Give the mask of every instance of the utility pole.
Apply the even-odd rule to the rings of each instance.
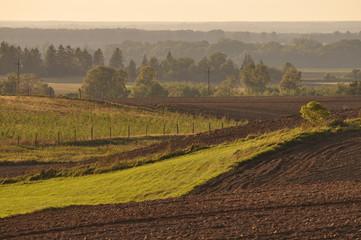
[[[20,59],[18,59],[16,63],[13,64],[17,65],[17,94],[19,94],[20,90],[20,68],[21,64],[20,63]]]
[[[209,65],[206,72],[207,74],[207,78],[208,92],[208,96],[210,96],[210,77],[211,71]]]

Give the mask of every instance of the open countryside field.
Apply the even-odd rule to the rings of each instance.
[[[314,69],[310,68],[308,69],[300,69],[298,70],[302,72],[302,79],[322,79],[323,76],[328,73],[337,77],[340,77],[349,73],[353,70],[352,69],[344,68],[340,68],[322,69]]]
[[[139,109],[139,108],[115,104],[93,101],[58,98],[14,96],[0,97],[0,115],[1,119],[0,126],[1,130],[0,141],[17,142],[19,138],[25,141],[43,143],[53,143],[100,139],[114,137],[124,137],[135,136],[185,134],[201,132],[209,130],[209,124],[215,128],[225,127],[235,125],[235,121],[223,119],[208,118],[201,116],[194,116],[187,114],[181,114],[164,111],[160,114],[157,112]]]
[[[186,113],[194,115],[203,114],[201,115],[215,116],[219,118],[225,117],[229,119],[240,120],[259,120],[272,119],[291,115],[298,114],[300,107],[310,101],[317,101],[323,104],[329,109],[333,111],[348,109],[353,108],[357,108],[361,106],[361,96],[333,96],[329,97],[222,97],[200,98],[142,98],[124,98],[113,100],[116,102],[122,104],[127,104],[133,106],[137,106],[160,111],[164,109],[173,112]]]
[[[286,145],[277,151],[267,151],[263,154],[254,156],[249,161],[243,161],[225,174],[209,172],[215,165],[219,172],[220,162],[226,170],[227,164],[241,160],[243,155],[251,152],[253,147],[259,148],[252,144],[262,142],[272,149],[272,141],[291,139],[300,133],[299,130],[287,130],[243,141],[221,146],[182,157],[178,157],[141,167],[109,174],[69,179],[56,179],[26,184],[10,184],[1,187],[2,197],[15,191],[20,198],[8,204],[8,198],[2,198],[2,206],[10,206],[10,211],[26,211],[34,205],[24,204],[24,200],[41,205],[41,199],[47,199],[46,204],[53,203],[62,199],[79,204],[86,198],[86,204],[97,204],[93,201],[121,201],[123,193],[128,197],[137,191],[133,188],[138,186],[146,199],[171,197],[168,192],[177,189],[186,192],[191,190],[190,184],[194,179],[198,186],[189,195],[184,197],[134,203],[101,205],[97,206],[74,206],[57,209],[50,209],[34,213],[7,218],[2,218],[0,222],[2,239],[16,239],[20,238],[35,239],[40,237],[55,238],[115,238],[119,239],[160,238],[174,237],[181,238],[231,239],[236,238],[252,239],[256,238],[269,239],[312,239],[316,237],[343,239],[358,239],[361,224],[359,215],[361,203],[359,153],[360,131],[327,132],[304,141],[306,135],[302,135],[297,144]],[[207,175],[215,177],[203,185],[199,183],[207,180]],[[135,186],[124,185],[128,182],[140,182]],[[212,157],[212,150],[222,154]],[[143,176],[149,176],[152,180],[146,182]],[[118,190],[113,193],[113,183]],[[69,189],[79,189],[76,194]],[[164,187],[169,190],[155,191]],[[178,173],[171,173],[168,169],[172,169]],[[169,174],[162,175],[163,170]],[[94,190],[96,184],[101,186]],[[173,177],[184,175],[178,179]],[[202,172],[206,175],[198,175]]]
[[[132,239],[176,238],[199,239],[233,239],[237,238],[252,239],[313,239],[321,236],[327,239],[357,239],[361,234],[361,219],[359,215],[361,205],[359,149],[360,139],[360,120],[347,120],[345,127],[332,127],[316,128],[304,126],[299,115],[287,116],[299,109],[293,109],[307,99],[301,98],[289,98],[288,104],[283,105],[283,112],[278,112],[280,118],[273,119],[266,113],[261,121],[253,121],[240,125],[171,139],[155,139],[158,143],[131,150],[79,162],[80,165],[59,166],[51,165],[42,169],[44,179],[32,172],[33,179],[20,177],[25,173],[16,169],[31,169],[32,165],[21,164],[14,166],[0,165],[0,178],[13,169],[16,182],[0,185],[1,217],[44,209],[43,211],[0,219],[0,239],[20,239],[56,238],[77,239],[91,238]],[[178,105],[181,112],[212,115],[211,106],[216,106],[213,111],[217,117],[224,117],[219,104],[230,104],[234,110],[237,104],[240,110],[235,115],[248,108],[240,108],[242,97],[237,101],[233,98],[223,102],[196,101],[192,104],[189,98],[179,104],[171,97],[170,103],[173,108],[167,108],[166,113],[172,115]],[[332,119],[356,119],[360,117],[360,104],[356,97],[322,99],[334,110]],[[150,104],[140,105],[142,110],[129,106],[120,105],[122,109],[146,112],[145,107],[162,116],[164,107],[158,99],[149,100]],[[80,166],[90,170],[88,174],[66,175],[67,171],[77,171]],[[278,103],[282,100],[254,98],[256,104]],[[55,171],[61,175],[44,176]],[[355,110],[351,108],[344,103],[352,103]],[[130,165],[118,168],[121,163]],[[70,206],[90,204],[95,206]],[[249,100],[248,107],[253,103]],[[135,202],[116,204],[131,201]]]

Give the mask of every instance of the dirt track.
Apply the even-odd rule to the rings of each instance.
[[[237,169],[223,175],[200,187],[188,196],[182,198],[112,205],[68,207],[64,209],[53,209],[25,215],[0,219],[0,239],[361,239],[361,170],[359,157],[361,153],[361,132],[347,132],[311,142],[293,146],[281,152],[261,157],[254,161],[245,162]]]

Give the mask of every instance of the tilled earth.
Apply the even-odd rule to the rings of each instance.
[[[361,151],[361,131],[356,132],[345,132],[309,142],[291,146],[280,152],[261,156],[257,159],[240,164],[236,169],[220,176],[199,187],[187,196],[179,198],[133,203],[91,206],[73,206],[61,209],[51,209],[29,214],[0,219],[0,239],[361,239],[361,165],[360,161]]]
[[[301,106],[311,101],[317,101],[325,105],[329,110],[336,111],[361,107],[361,96],[323,96],[301,97],[276,96],[258,97],[251,97],[224,97],[180,98],[125,98],[115,99],[114,102],[151,109],[158,111],[163,111],[165,110],[173,112],[187,113],[192,115],[203,114],[201,115],[215,116],[220,118],[224,117],[236,120],[250,120],[248,121],[273,119],[298,114]]]

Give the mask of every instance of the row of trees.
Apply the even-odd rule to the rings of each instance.
[[[44,59],[42,59],[40,52],[37,47],[30,49],[26,48],[16,47],[5,42],[0,43],[0,74],[4,74],[15,71],[16,67],[16,62],[20,60],[22,73],[34,73],[45,76],[66,76],[83,75],[93,66],[105,64],[105,57],[100,49],[96,50],[93,54],[90,54],[87,49],[73,48],[70,46],[63,47],[63,45],[59,45],[56,49],[52,44],[48,47],[45,53]],[[116,67],[124,67],[122,53],[119,48],[116,48],[109,62],[109,66]]]
[[[75,48],[61,45],[57,47],[50,45],[41,51],[37,48],[21,48],[4,42],[0,43],[0,75],[16,71],[16,59],[21,59],[23,73],[36,73],[41,76],[53,76],[84,75],[93,65],[107,65],[115,67],[128,65],[130,79],[134,79],[137,74],[136,68],[147,63],[157,70],[159,79],[169,81],[198,81],[204,78],[204,72],[207,71],[208,63],[214,66],[213,75],[221,74],[213,78],[220,82],[223,77],[241,66],[246,55],[250,53],[257,62],[262,59],[267,65],[278,66],[285,62],[291,62],[299,67],[326,68],[334,67],[341,68],[358,68],[361,64],[361,40],[345,40],[333,43],[323,44],[314,40],[304,38],[295,40],[287,45],[276,42],[249,44],[235,40],[222,39],[214,43],[204,41],[198,42],[187,42],[167,41],[152,43],[147,43],[126,41],[120,44],[107,45],[104,49]],[[167,58],[170,51],[172,55],[172,59]]]
[[[156,69],[144,60],[142,64],[149,64],[139,67],[139,73],[135,80],[135,84],[131,91],[126,89],[126,84],[128,77],[126,69],[103,66],[100,65],[92,68],[87,73],[81,90],[85,97],[102,99],[107,98],[127,97],[130,93],[132,97],[148,97],[185,96],[189,97],[206,96],[234,96],[238,94],[237,92],[238,82],[244,88],[246,93],[250,95],[260,95],[268,90],[271,80],[267,66],[262,63],[256,65],[250,55],[247,55],[240,71],[234,71],[230,74],[224,77],[220,84],[216,87],[207,86],[207,89],[194,85],[184,84],[174,84],[162,85],[158,78],[157,74],[162,71],[161,68]],[[282,66],[283,70],[273,70],[281,72],[281,80],[278,86],[278,91],[282,94],[293,94],[299,91],[301,80],[301,73],[291,64],[287,63]],[[216,69],[228,62],[222,54],[222,58],[211,58],[209,65]],[[169,66],[174,60],[169,52],[165,66]],[[236,80],[239,74],[241,80]],[[224,61],[216,61],[217,59]]]
[[[157,73],[151,66],[141,66],[133,88],[127,89],[126,84],[128,78],[128,74],[124,68],[116,68],[105,66],[96,66],[91,68],[87,73],[82,87],[79,92],[81,97],[101,99],[110,98],[126,97],[130,96],[135,97],[189,97],[214,96],[266,95],[361,95],[361,81],[355,81],[350,84],[340,84],[330,87],[321,89],[309,88],[302,86],[300,78],[301,74],[294,66],[288,63],[283,65],[281,69],[281,80],[278,85],[270,85],[270,77],[267,71],[268,67],[262,64],[254,64],[249,56],[248,63],[243,65],[239,79],[235,75],[230,75],[219,84],[217,86],[213,85],[209,87],[205,84],[193,84],[188,82],[170,83],[162,83],[157,80]],[[12,73],[0,79],[0,95],[13,95],[17,94],[26,95],[43,95],[54,96],[54,90],[40,78],[34,74],[23,74],[19,75]]]
[[[181,57],[189,57],[199,61],[205,56],[209,57],[212,54],[216,52],[222,52],[237,65],[241,65],[246,54],[251,54],[258,63],[262,59],[266,65],[275,67],[279,66],[285,62],[291,62],[296,66],[300,68],[358,68],[361,64],[361,41],[358,39],[341,40],[337,42],[332,42],[324,43],[306,38],[298,38],[288,43],[281,43],[277,41],[270,41],[262,43],[246,43],[241,41],[228,39],[220,39],[215,42],[200,41],[196,42],[172,41],[161,41],[152,43],[146,42],[125,41],[118,44],[110,44],[103,47],[105,57],[109,58],[116,47],[120,48],[127,59],[132,59],[138,64],[140,64],[145,53],[148,56],[154,56],[160,59],[164,58],[170,50],[174,56]]]

